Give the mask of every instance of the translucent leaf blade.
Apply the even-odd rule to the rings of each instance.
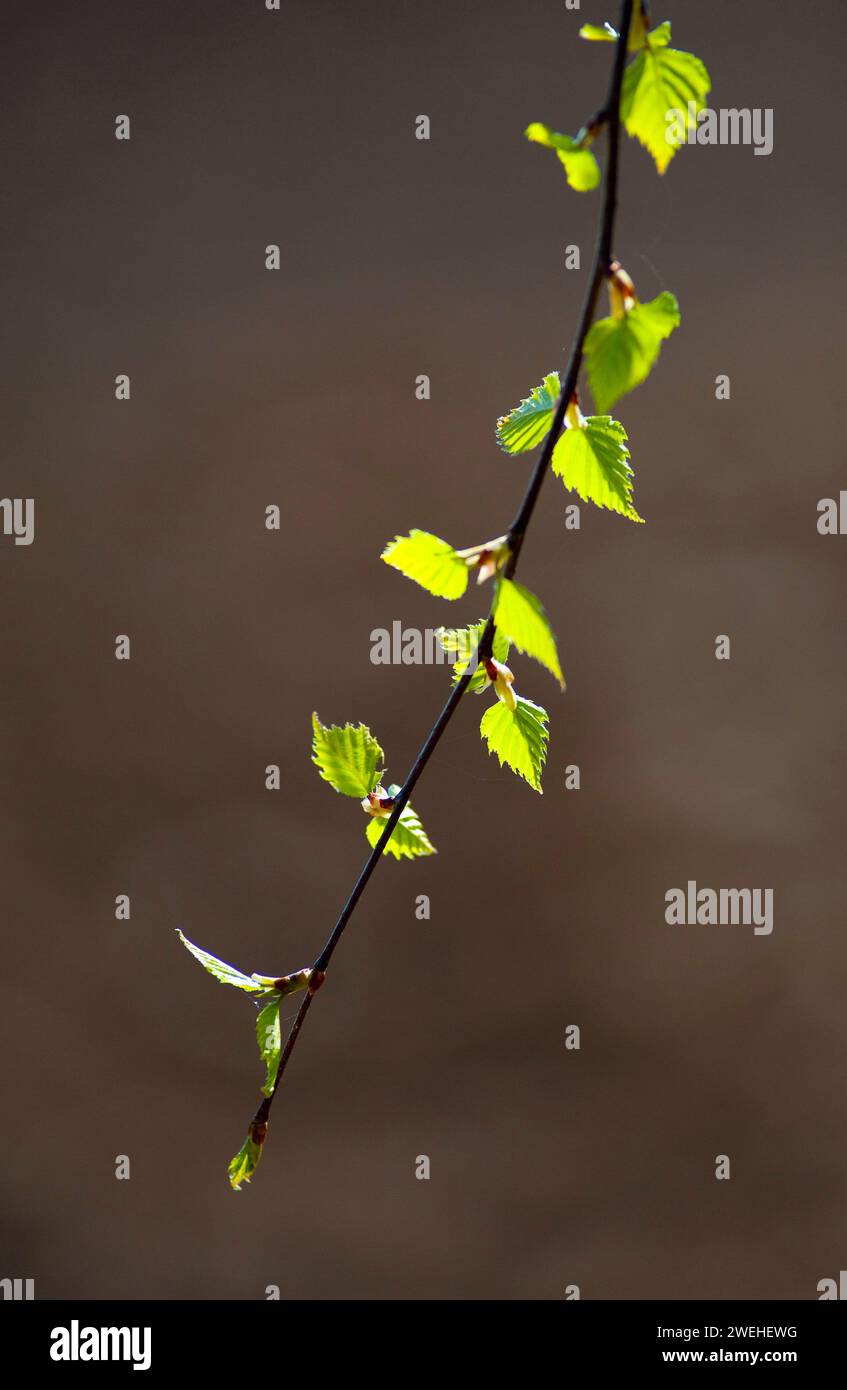
[[[261,1090],[266,1097],[272,1094],[278,1071],[281,1051],[280,997],[275,997],[261,1010],[256,1020],[256,1034],[261,1058],[266,1066],[266,1078]]]
[[[556,443],[552,458],[552,469],[562,480],[565,486],[574,491],[584,500],[615,511],[633,521],[642,522],[632,502],[633,473],[629,463],[630,455],[626,442],[627,435],[623,425],[607,416],[588,416],[581,427],[568,428]]]
[[[548,746],[548,714],[543,708],[519,696],[515,711],[511,711],[500,701],[489,708],[482,717],[480,731],[487,744],[489,753],[497,755],[501,765],[506,764],[535,790],[542,794],[541,777]]]
[[[379,779],[378,775],[384,764],[383,750],[365,725],[323,726],[317,714],[313,713],[313,761],[321,776],[339,793],[361,799],[373,790]]]
[[[554,131],[548,126],[539,122],[534,122],[525,131],[526,138],[530,141],[555,150],[564,168],[568,184],[577,191],[586,192],[596,188],[600,181],[600,168],[592,151],[569,136]]]
[[[620,114],[628,133],[639,141],[653,157],[660,175],[665,171],[677,150],[685,141],[688,129],[696,125],[696,118],[711,87],[709,74],[704,64],[692,54],[665,46],[670,38],[670,28],[663,26],[648,36],[647,45],[625,71],[621,95]],[[670,112],[679,112],[679,121],[669,121]]]
[[[540,600],[526,588],[514,581],[503,579],[499,584],[494,610],[495,624],[511,641],[519,651],[537,660],[549,670],[564,689],[565,683],[558,657],[555,637]]]
[[[438,853],[430,841],[418,817],[409,804],[406,805],[382,854],[389,854],[397,859],[412,858]],[[372,848],[376,846],[384,830],[387,818],[371,817],[366,827],[366,836]]]
[[[650,373],[659,355],[662,343],[680,323],[680,313],[676,297],[665,290],[652,301],[638,304],[621,318],[608,317],[595,321],[585,340],[586,370],[599,415],[605,415],[621,397],[642,383]]]
[[[435,596],[453,600],[464,595],[468,582],[468,566],[449,543],[427,532],[413,529],[407,537],[397,537],[387,545],[381,556],[382,560],[416,582]]]
[[[235,967],[219,959],[192,943],[181,931],[177,930],[179,938],[188,951],[220,982],[251,993],[268,993],[268,986],[256,980],[240,971]]]
[[[555,372],[546,376],[540,386],[533,389],[530,395],[508,414],[498,419],[496,429],[497,443],[506,453],[515,454],[533,449],[544,440],[549,431],[561,389],[559,374]]]

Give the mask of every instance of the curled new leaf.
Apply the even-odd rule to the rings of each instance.
[[[626,444],[627,436],[624,426],[607,415],[583,417],[577,409],[576,419],[557,441],[552,458],[552,468],[567,488],[574,490],[582,499],[615,511],[634,521],[642,521],[632,502],[632,470],[629,463],[630,454]]]
[[[637,52],[645,45],[648,28],[648,23],[641,0],[636,0],[633,9],[627,41],[627,49],[629,53]],[[601,26],[590,24],[583,25],[579,31],[580,37],[588,40],[612,42],[618,39],[618,31],[607,21]],[[663,25],[659,29],[663,29],[667,26]]]
[[[619,398],[643,382],[649,374],[658,357],[662,343],[681,322],[677,299],[665,290],[652,301],[640,303],[621,315],[600,319],[593,324],[586,338],[584,349],[589,383],[600,415],[605,415]]]
[[[511,641],[519,651],[536,659],[550,671],[564,690],[565,684],[558,657],[555,637],[540,600],[525,587],[512,580],[501,579],[498,584],[494,613],[495,624]]]
[[[343,727],[322,725],[317,714],[313,713],[313,760],[323,779],[329,782],[337,792],[360,799],[370,793],[378,780],[384,761],[383,751],[366,726],[347,724]]]
[[[552,130],[549,126],[539,122],[533,122],[525,131],[526,138],[547,148],[554,149],[564,168],[568,184],[577,191],[590,191],[600,183],[600,169],[594,154],[587,146],[588,134],[573,138]]]
[[[579,36],[590,41],[597,41],[614,42],[618,36],[617,32],[610,23],[605,22],[602,26],[591,24],[584,24],[579,31]]]
[[[253,1121],[244,1144],[228,1165],[228,1173],[230,1184],[234,1191],[239,1191],[242,1184],[250,1181],[260,1161],[267,1132],[267,1123]]]
[[[489,753],[496,754],[501,765],[507,764],[534,789],[541,793],[541,775],[546,756],[548,740],[548,714],[543,708],[518,695],[514,711],[499,700],[484,713],[480,726],[480,733],[487,743]]]
[[[407,537],[397,537],[387,545],[381,556],[382,560],[422,586],[434,595],[448,599],[457,599],[466,592],[468,581],[468,563],[449,543],[429,533],[414,528]]]

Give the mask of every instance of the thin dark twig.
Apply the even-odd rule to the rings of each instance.
[[[514,575],[526,533],[579,376],[586,337],[594,317],[599,291],[609,269],[617,200],[620,121],[619,108],[633,0],[623,0],[607,101],[592,121],[605,123],[608,141],[602,212],[591,274],[553,420],[519,508],[508,532],[509,556],[502,572],[506,579]],[[494,633],[494,601],[477,648],[476,662],[472,658],[464,675],[457,681],[423,745],[394,803],[381,835],[368,858],[314,967],[309,985],[283,1049],[273,1091],[261,1102],[252,1124],[266,1126],[270,1109],[315,993],[323,983],[330,960],[416,784],[458,706],[478,663],[490,659]]]

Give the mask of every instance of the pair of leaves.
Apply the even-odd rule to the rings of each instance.
[[[379,786],[384,769],[384,753],[378,742],[365,725],[323,726],[317,714],[313,712],[313,761],[322,777],[340,793],[363,801]],[[383,851],[398,859],[418,857],[436,852],[411,806],[407,803]],[[369,819],[365,832],[369,843],[375,847],[384,828],[385,817],[375,816]],[[387,794],[395,796],[401,789],[393,786]]]
[[[297,982],[284,991],[275,991],[271,986],[271,977],[248,976],[241,971],[200,948],[178,931],[179,938],[188,951],[220,982],[242,990],[263,996],[265,1001],[257,1019],[256,1030],[261,1058],[266,1065],[266,1079],[261,1091],[268,1096],[273,1088],[278,1070],[281,1048],[281,1030],[279,1014],[283,993],[288,994],[307,986],[306,972],[302,972],[296,977]]]
[[[636,304],[620,316],[611,316],[595,321],[587,334],[584,347],[588,379],[599,413],[593,420],[601,419],[621,397],[643,383],[656,363],[663,343],[681,322],[678,302],[673,294],[663,290],[654,300]],[[505,452],[512,454],[528,451],[541,443],[549,433],[561,389],[559,373],[553,372],[508,414],[498,419],[496,429],[498,443]],[[587,500],[598,500],[592,495],[590,475],[572,484]],[[607,434],[616,434],[622,445],[627,437],[613,421],[615,431],[604,427]],[[607,472],[601,460],[597,460],[602,472]]]
[[[486,710],[481,720],[480,731],[490,751],[498,756],[501,766],[506,763],[535,789],[541,792],[541,775],[546,755],[548,715],[543,708],[517,695],[517,707],[513,712],[500,700]],[[507,660],[512,643],[507,631],[516,630],[515,645],[527,654],[539,657],[561,679],[555,640],[539,600],[526,589],[512,581],[500,579],[495,604],[495,628],[492,647],[493,658],[502,664]],[[439,639],[446,651],[468,654],[454,664],[454,683],[464,674],[486,626],[486,620],[482,619],[465,629],[439,629]],[[476,694],[491,687],[484,666],[478,666],[467,688]]]
[[[627,52],[632,53],[640,51],[645,45],[648,35],[655,42],[667,44],[670,38],[670,24],[666,21],[651,32],[644,11],[644,7],[640,0],[636,0],[633,10],[627,40]],[[618,31],[607,21],[601,26],[590,24],[583,25],[579,32],[581,37],[588,40],[614,42],[618,39]]]
[[[579,418],[579,424],[567,428],[556,443],[552,457],[552,468],[567,488],[574,491],[584,500],[615,511],[635,521],[641,520],[632,503],[632,472],[626,432],[623,426],[606,414]],[[497,421],[497,439],[503,451],[514,454],[527,451],[541,442],[549,432],[561,388],[559,373],[551,373],[510,414]]]
[[[521,653],[537,660],[549,670],[564,690],[565,684],[559,661],[554,633],[540,601],[530,590],[512,580],[501,577],[497,579],[493,613],[495,628],[491,654],[497,662],[506,663],[512,644]],[[438,629],[439,640],[445,651],[461,653],[460,659],[454,663],[454,683],[465,673],[471,661],[475,659],[476,649],[486,625],[484,618],[465,629]],[[484,667],[480,665],[476,668],[467,689],[477,694],[488,687],[489,682]]]
[[[711,88],[709,73],[702,61],[688,52],[670,48],[671,24],[666,21],[653,29],[648,29],[639,4],[631,25],[628,48],[638,54],[624,72],[621,95],[620,114],[628,133],[642,144],[652,156],[660,174],[664,173],[675,153],[685,142],[688,130],[696,127],[698,115]],[[617,38],[617,32],[607,24],[602,27],[586,24],[579,32],[586,39],[611,41]]]
[[[588,132],[581,132],[576,139],[555,131],[541,122],[532,122],[525,132],[525,136],[530,141],[555,150],[564,168],[568,184],[578,192],[592,191],[600,183],[600,169],[594,154],[588,146]]]
[[[264,1002],[256,1021],[256,1035],[261,1059],[265,1065],[266,1076],[261,1089],[265,1097],[272,1094],[278,1074],[282,1046],[280,1008],[283,994],[268,988],[272,977],[248,976],[238,969],[197,946],[178,930],[179,938],[188,951],[220,982],[247,992],[263,996]],[[228,1169],[229,1180],[233,1190],[238,1191],[243,1182],[249,1182],[260,1159],[266,1126],[253,1126],[241,1150],[230,1162]],[[299,981],[284,992],[289,993],[306,985],[305,971],[294,977]]]
[[[498,578],[494,609],[496,629],[492,655],[499,661],[506,661],[511,641],[522,653],[532,655],[548,668],[564,688],[564,682],[556,651],[555,640],[540,603],[530,592],[512,581]],[[427,562],[433,551],[431,541],[442,547],[446,544],[427,534],[413,529],[408,537],[396,539],[382,557],[413,579],[432,591],[433,573]],[[454,663],[454,675],[457,680],[465,673],[484,629],[484,620],[468,629],[439,629],[439,639],[446,652],[456,652],[460,659]],[[487,684],[484,671],[476,670],[468,688],[478,692]],[[555,382],[558,395],[558,378],[554,373],[546,382]],[[366,791],[358,792],[358,782],[350,794],[367,795]],[[333,777],[323,770],[322,775],[332,782]],[[374,747],[381,759],[381,750],[374,740]],[[322,750],[322,759],[326,759],[328,750]],[[340,770],[336,769],[332,775],[338,776]],[[372,781],[369,790],[376,784]]]

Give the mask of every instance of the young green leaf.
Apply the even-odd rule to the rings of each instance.
[[[448,599],[457,599],[465,593],[468,582],[468,565],[449,543],[429,533],[414,528],[407,537],[397,537],[385,547],[380,558],[434,595]]]
[[[552,468],[567,488],[574,490],[584,500],[615,511],[634,521],[642,522],[632,503],[632,485],[633,473],[629,463],[630,454],[626,445],[627,435],[623,426],[608,415],[583,417],[579,425],[566,429],[557,442],[552,457]]]
[[[499,700],[484,713],[480,726],[480,733],[487,743],[489,752],[497,755],[501,766],[506,763],[534,789],[541,793],[541,774],[546,757],[548,738],[548,714],[543,708],[518,695],[516,708],[513,712]]]
[[[197,946],[185,937],[183,933],[177,929],[177,933],[183,945],[212,975],[222,983],[253,993],[268,994],[268,985],[248,976],[234,967],[220,960]]]
[[[480,640],[487,622],[484,618],[477,623],[462,629],[436,629],[436,635],[443,649],[449,654],[456,653],[459,659],[453,664],[454,686],[465,673]],[[505,663],[508,657],[511,644],[505,633],[495,628],[492,645],[492,654],[495,659]],[[479,693],[489,686],[490,683],[483,666],[478,665],[467,687],[467,692]]]
[[[587,336],[584,347],[589,382],[599,413],[606,414],[619,398],[643,382],[649,374],[659,355],[662,343],[680,323],[680,314],[676,297],[664,290],[654,300],[637,304],[621,317],[607,317],[594,322]]]
[[[347,724],[343,727],[322,725],[317,714],[313,712],[313,763],[317,766],[322,778],[330,783],[337,792],[361,799],[372,791],[379,779],[379,773],[384,763],[383,751],[366,726]]]
[[[627,51],[632,54],[643,48],[646,41],[648,26],[641,0],[636,0],[633,9],[627,41]],[[618,38],[618,31],[608,21],[602,26],[590,24],[583,25],[579,32],[580,37],[588,40],[612,42]],[[663,23],[655,33],[669,26]]]
[[[260,1161],[267,1132],[267,1124],[253,1121],[248,1135],[242,1147],[228,1164],[228,1174],[231,1187],[235,1191],[239,1191],[242,1184],[250,1181]]]
[[[579,36],[590,41],[599,41],[614,42],[618,36],[617,32],[611,24],[605,21],[602,26],[591,24],[584,24],[579,31]]]
[[[698,114],[711,87],[709,73],[701,60],[689,53],[667,47],[670,37],[670,25],[667,21],[654,31],[647,32],[645,45],[625,72],[622,86],[620,114],[628,133],[640,141],[653,157],[660,174],[664,173],[677,149],[686,142],[688,128],[696,128]]]
[[[548,126],[539,122],[533,122],[525,131],[526,139],[555,150],[560,161],[564,167],[568,184],[577,191],[583,192],[593,190],[600,183],[600,169],[594,154],[582,141],[554,131]]]
[[[261,1089],[265,1096],[271,1095],[278,1072],[281,1050],[280,997],[276,996],[259,1013],[256,1023],[256,1033],[261,1059],[266,1065],[266,1080]]]
[[[438,852],[428,838],[418,817],[408,803],[402,813],[382,853],[391,855],[397,859],[420,857]],[[371,817],[366,827],[366,836],[371,846],[375,847],[383,833],[387,817]],[[390,795],[395,796],[399,793],[401,787],[394,785],[388,789]]]
[[[667,46],[670,42],[671,36],[671,25],[670,21],[664,21],[653,29],[649,30],[647,37],[647,43],[652,50]]]
[[[533,389],[529,396],[508,414],[499,418],[496,427],[497,442],[506,453],[513,454],[529,451],[541,443],[548,434],[561,389],[559,374],[554,372],[545,377],[541,385]]]
[[[564,690],[565,682],[559,662],[554,634],[539,599],[523,586],[512,580],[502,579],[499,583],[495,601],[494,616],[496,625],[511,641],[519,651],[536,659],[550,671]]]

